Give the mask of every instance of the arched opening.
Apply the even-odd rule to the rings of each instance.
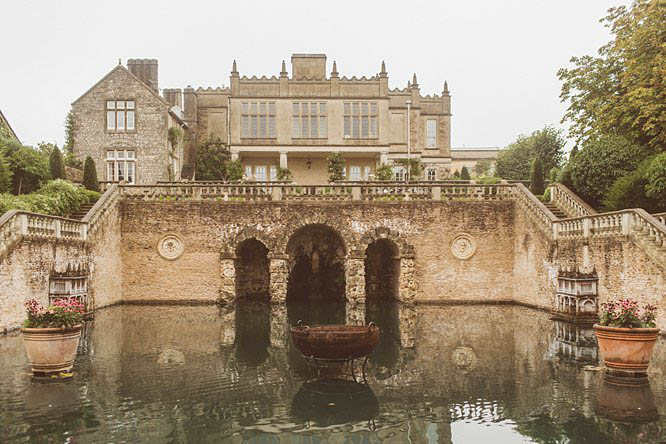
[[[382,238],[375,240],[369,244],[366,250],[365,269],[365,283],[366,301],[382,299],[397,299],[398,295],[400,264],[398,247],[394,241]]]
[[[343,241],[339,234],[328,226],[321,224],[312,224],[299,229],[292,235],[287,244],[287,252],[289,256],[289,271],[287,297],[287,302],[304,301],[344,301],[345,291],[345,261],[346,253]]]
[[[270,283],[269,260],[267,256],[268,250],[264,244],[253,238],[242,241],[237,247],[235,264],[236,272],[236,294],[238,298],[257,300],[269,300],[270,296],[269,291]]]

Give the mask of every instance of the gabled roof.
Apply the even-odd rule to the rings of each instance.
[[[171,105],[162,97],[145,83],[142,81],[121,64],[119,64],[110,71],[72,103],[73,106],[75,104],[87,95],[116,71],[121,70],[123,71],[145,88],[149,91],[156,97],[164,104],[168,107]]]
[[[4,115],[0,109],[0,121],[3,125],[7,127],[10,132],[14,137],[16,140],[20,142],[19,138],[18,137],[10,125],[9,122]]]

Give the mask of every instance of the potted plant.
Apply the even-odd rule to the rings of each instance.
[[[86,308],[75,298],[63,298],[53,302],[49,307],[43,308],[34,298],[26,302],[27,317],[21,330],[24,346],[34,374],[38,375],[55,374],[71,370],[78,346],[83,322],[83,314]]]
[[[610,370],[638,374],[646,374],[650,360],[659,331],[655,323],[656,306],[647,304],[640,308],[636,300],[623,299],[602,304],[599,324],[593,325],[605,366]]]

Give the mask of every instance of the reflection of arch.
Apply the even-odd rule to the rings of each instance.
[[[265,244],[255,238],[247,238],[239,243],[236,247],[235,254],[235,284],[236,296],[239,298],[247,298],[267,300],[270,298],[269,292],[270,280],[268,249]]]
[[[241,302],[235,305],[235,338],[234,342],[235,354],[237,360],[242,363],[251,366],[256,366],[262,364],[268,356],[268,350],[271,345],[270,337],[271,329],[270,321],[271,315],[270,305],[266,304],[246,303]]]
[[[309,300],[326,298],[328,300],[341,299],[345,293],[345,263],[347,255],[347,251],[344,240],[340,234],[328,225],[316,223],[302,226],[294,231],[287,241],[286,251],[288,258],[288,268],[289,276],[288,280],[287,299]]]
[[[367,299],[376,299],[380,298],[389,299],[397,299],[400,273],[400,263],[399,248],[394,240],[387,238],[380,238],[374,240],[370,243],[365,251],[365,258],[364,262],[365,272],[365,293]]]

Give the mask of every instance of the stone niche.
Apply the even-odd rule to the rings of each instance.
[[[558,271],[554,313],[556,317],[567,321],[592,324],[598,320],[598,277],[597,273],[594,269],[590,272],[582,272],[576,266],[573,270],[567,269]]]
[[[86,312],[90,312],[94,309],[92,302],[88,297],[88,287],[89,269],[80,265],[74,266],[68,264],[67,269],[62,272],[52,271],[49,277],[49,305],[59,299],[74,298],[85,306]]]

